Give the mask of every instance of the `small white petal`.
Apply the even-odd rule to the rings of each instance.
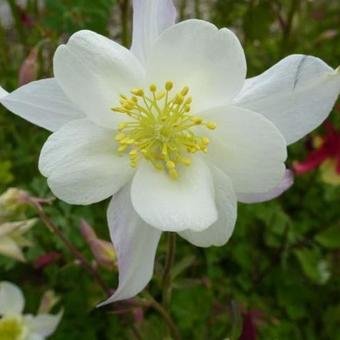
[[[32,82],[19,88],[7,96],[2,98],[0,93],[0,102],[9,110],[32,123],[51,131],[55,131],[68,122],[72,120],[81,118],[85,116],[66,96],[54,78],[50,78]]]
[[[9,237],[0,237],[0,255],[4,255],[8,257],[12,258],[18,261],[25,262],[25,258],[23,253],[21,249],[17,243],[12,239]]]
[[[118,121],[122,120],[122,115],[111,111],[112,107],[118,106],[119,94],[127,94],[133,88],[140,86],[144,78],[144,70],[136,57],[128,50],[120,45],[109,39],[93,32],[84,30],[73,34],[66,45],[61,45],[57,50],[54,57],[54,71],[56,79],[64,91],[75,104],[82,109],[91,120],[104,127],[114,128]]]
[[[116,144],[114,140],[115,131],[99,127],[87,120],[77,120],[67,124],[49,137],[42,149],[39,162],[39,168],[42,174],[48,178],[48,183],[51,189],[57,197],[71,204],[89,204],[97,202],[107,198],[119,190],[129,179],[133,172],[130,166],[128,157],[118,157],[116,150]]]
[[[139,59],[144,65],[151,47],[162,31],[175,23],[176,15],[177,15],[175,7],[172,0],[133,0],[133,36],[131,50]]]
[[[237,107],[230,106],[213,109],[200,114],[213,121],[217,124],[216,130],[212,131],[210,135],[211,143],[209,144],[207,156],[214,164],[225,172],[231,179],[236,193],[260,193],[271,190],[277,186],[284,175],[285,169],[284,162],[287,156],[286,145],[284,138],[276,127],[271,122],[261,115],[251,111]]]
[[[241,89],[244,83],[246,74],[246,63],[244,53],[241,45],[234,33],[225,28],[218,30],[213,24],[200,20],[188,20],[172,26],[163,32],[152,48],[147,65],[147,78],[150,82],[154,82],[161,86],[168,80],[173,81],[178,91],[184,86],[190,86],[190,94],[193,98],[192,111],[202,110],[230,102]]]
[[[0,86],[0,100],[9,94],[9,93]]]
[[[230,180],[227,175],[223,173],[220,169],[214,167],[210,168],[213,174],[215,187],[217,209],[218,211],[218,220],[207,229],[201,232],[195,232],[190,230],[186,230],[178,234],[182,237],[193,244],[200,247],[221,246],[227,243],[233,232],[236,221],[237,213],[237,200]]]
[[[32,334],[28,334],[25,339],[26,340],[45,340],[45,337],[42,336],[38,334],[34,334],[30,333]]]
[[[107,214],[111,238],[118,256],[119,278],[119,285],[114,295],[100,305],[100,306],[120,300],[128,299],[134,296],[143,290],[152,277],[154,265],[155,256],[161,233],[160,231],[148,225],[137,215],[132,206],[130,199],[130,185],[126,185],[122,190],[115,194],[110,203]]]
[[[43,339],[49,336],[55,332],[62,318],[63,313],[62,311],[56,315],[48,314],[41,314],[37,316],[27,315],[25,316],[24,321],[29,330],[32,335],[30,336],[35,336],[34,339],[40,336]]]
[[[15,285],[9,282],[3,281],[0,284],[0,315],[4,316],[5,315],[19,315],[23,312],[25,301],[22,291]]]
[[[207,228],[217,220],[217,212],[214,199],[215,195],[214,190],[213,180],[209,167],[196,154],[190,167],[182,167],[178,169],[179,177],[175,180],[170,177],[165,171],[157,171],[153,166],[146,162],[142,163],[137,170],[132,182],[131,193],[132,204],[137,212],[145,222],[163,231],[180,231],[188,229],[197,231],[201,231]]]
[[[246,194],[238,193],[238,201],[244,203],[256,203],[268,201],[278,197],[282,194],[292,186],[294,182],[294,176],[292,171],[287,169],[283,178],[277,187],[267,192],[255,194]]]
[[[272,121],[279,129],[285,138],[288,144],[295,142],[310,132],[322,123],[328,116],[339,94],[340,88],[340,74],[339,70],[335,71],[320,59],[311,56],[301,55],[292,55],[285,58],[260,75],[247,80],[243,89],[235,101],[236,104],[262,114]]]

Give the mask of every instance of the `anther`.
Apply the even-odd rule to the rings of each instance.
[[[175,169],[176,166],[174,162],[170,160],[168,161],[167,161],[166,165],[168,169]]]
[[[181,94],[177,94],[175,101],[175,103],[180,105],[181,104],[182,104],[184,100],[182,95]]]
[[[118,129],[121,130],[125,129],[127,127],[127,123],[122,122],[122,124],[121,122],[118,126]]]
[[[178,172],[174,169],[170,169],[169,172],[170,177],[173,179],[177,179],[178,177]]]
[[[186,86],[181,90],[181,94],[184,98],[189,92],[189,88],[190,87]]]
[[[188,97],[185,102],[185,104],[191,104],[192,102],[192,97]]]
[[[118,152],[123,152],[127,149],[128,145],[126,144],[122,144],[124,145],[120,145],[118,148]]]
[[[198,117],[192,117],[191,119],[194,124],[198,125],[202,124],[203,120],[202,118]]]
[[[216,129],[217,126],[216,123],[212,122],[207,122],[206,126],[210,129],[212,130]]]
[[[181,159],[181,161],[184,165],[189,166],[191,165],[192,161],[190,158],[184,157]]]
[[[167,91],[171,91],[173,87],[173,85],[174,85],[172,81],[167,81],[165,84],[165,88]]]
[[[142,97],[144,96],[144,92],[143,89],[138,88],[134,88],[136,89],[131,90],[131,93],[136,96]]]
[[[129,155],[131,159],[135,159],[136,158],[138,154],[136,150],[131,150],[129,153]]]
[[[125,134],[121,133],[120,133],[116,135],[115,140],[118,141],[119,141],[126,137]]]
[[[202,142],[204,145],[208,145],[210,142],[209,138],[208,137],[204,137],[202,138]]]
[[[151,84],[149,88],[152,93],[155,93],[157,90],[157,86],[155,84]]]

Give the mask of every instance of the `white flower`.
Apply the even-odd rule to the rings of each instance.
[[[49,186],[58,197],[71,204],[90,204],[113,196],[108,209],[108,219],[112,240],[118,255],[119,275],[119,288],[107,302],[130,298],[143,289],[152,276],[154,258],[161,231],[174,231],[195,245],[204,247],[225,244],[232,234],[236,218],[237,201],[254,202],[272,198],[281,193],[291,184],[289,173],[285,171],[286,145],[296,141],[318,126],[328,115],[339,93],[340,75],[318,58],[300,55],[289,56],[258,77],[246,80],[246,63],[243,50],[236,36],[226,28],[219,30],[213,25],[201,20],[189,20],[174,25],[176,13],[172,1],[135,0],[133,45],[131,51],[108,39],[90,31],[81,31],[74,34],[67,43],[57,49],[54,59],[54,78],[34,82],[19,89],[1,99],[2,104],[23,118],[54,132],[43,147],[39,166],[41,171],[48,179]]]
[[[32,228],[37,221],[34,219],[28,219],[30,220],[18,221],[14,222],[0,223],[0,254],[14,259],[18,261],[25,262],[26,260],[22,250],[23,247],[30,247],[34,244],[32,242],[24,238],[24,234]]]
[[[62,312],[57,315],[46,314],[42,314],[35,316],[28,314],[24,315],[23,312],[25,301],[22,291],[14,284],[7,282],[0,282],[0,339],[5,340],[43,340],[45,339],[54,333],[62,317]]]

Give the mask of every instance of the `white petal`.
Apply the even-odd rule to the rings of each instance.
[[[225,172],[231,179],[236,193],[260,193],[271,190],[277,186],[283,177],[285,170],[284,162],[287,156],[286,145],[284,139],[276,127],[268,120],[261,115],[242,108],[229,106],[206,111],[203,115],[216,122],[217,126],[216,130],[211,132],[211,143],[209,144],[207,156],[214,164]]]
[[[218,213],[218,220],[207,229],[201,232],[197,232],[186,230],[180,233],[179,235],[193,244],[200,247],[221,246],[228,242],[233,232],[236,221],[237,213],[237,203],[236,196],[233,189],[231,181],[220,169],[213,167],[212,168],[214,179],[216,197],[216,201]]]
[[[214,199],[215,198],[213,180],[210,170],[203,160],[196,156],[189,167],[178,168],[179,176],[175,181],[164,171],[155,170],[153,166],[146,162],[140,165],[132,181],[131,194],[132,203],[135,209],[144,221],[154,227],[164,231],[180,231],[188,229],[199,231],[206,229],[217,220],[217,212]]]
[[[120,300],[128,299],[134,296],[143,290],[152,277],[154,265],[155,256],[161,233],[160,231],[150,226],[143,222],[133,209],[130,198],[130,185],[127,185],[113,197],[108,209],[107,215],[110,231],[111,238],[118,256],[119,278],[119,286],[113,296],[103,303],[100,306]]]
[[[71,204],[88,204],[100,201],[110,196],[119,190],[128,180],[132,174],[132,168],[129,167],[129,157],[118,157],[116,150],[116,145],[114,141],[115,131],[99,127],[87,120],[77,120],[67,124],[49,137],[41,152],[39,163],[39,167],[42,174],[48,178],[48,183],[51,189],[57,197]]]
[[[268,201],[273,199],[276,198],[282,194],[292,186],[294,182],[294,176],[292,171],[290,170],[286,170],[285,174],[278,186],[271,190],[267,192],[255,194],[245,194],[239,193],[238,196],[238,201],[244,203],[256,203]]]
[[[23,294],[21,290],[15,285],[9,282],[3,281],[0,284],[0,315],[19,315],[23,312],[25,302]]]
[[[219,30],[212,24],[199,20],[188,20],[171,27],[163,32],[152,48],[147,65],[147,78],[149,82],[154,82],[162,87],[167,80],[172,80],[178,90],[187,85],[191,88],[190,94],[193,98],[192,108],[193,112],[227,103],[240,91],[244,83],[246,74],[246,63],[243,49],[234,33],[224,28]]]
[[[0,86],[0,100],[9,94],[9,93]]]
[[[61,312],[56,315],[48,314],[41,314],[37,316],[26,315],[24,321],[29,330],[29,332],[33,333],[33,335],[40,336],[43,338],[47,337],[54,333],[61,320],[63,313],[64,312]]]
[[[244,87],[236,100],[237,105],[244,107],[263,114],[277,126],[285,138],[288,144],[295,142],[310,132],[322,123],[326,118],[330,112],[339,94],[340,88],[340,73],[339,68],[336,72],[320,59],[311,56],[299,55],[292,55],[285,58],[262,74],[256,77],[247,80]]]
[[[4,255],[8,257],[12,258],[18,261],[25,262],[25,258],[21,249],[17,243],[12,239],[9,237],[0,237],[0,255]]]
[[[38,334],[34,334],[30,333],[32,334],[28,334],[25,339],[26,340],[45,340],[45,337],[42,336]]]
[[[19,88],[7,96],[1,99],[1,94],[0,97],[1,103],[9,110],[32,123],[48,130],[55,131],[68,122],[72,120],[81,118],[85,116],[66,96],[54,78],[50,78],[32,82]]]
[[[176,15],[177,15],[175,7],[172,0],[133,0],[133,36],[131,50],[139,59],[144,64],[147,59],[148,53],[150,51],[151,47],[162,31],[175,23]]]
[[[71,36],[71,37],[66,45],[61,45],[57,50],[54,57],[54,71],[56,79],[64,91],[73,102],[84,111],[89,118],[103,127],[107,127],[114,126],[121,118],[120,114],[112,112],[111,108],[118,105],[119,94],[127,94],[133,88],[140,86],[141,82],[144,78],[144,71],[141,65],[137,59],[130,51],[109,39],[93,32],[89,31],[80,31]]]

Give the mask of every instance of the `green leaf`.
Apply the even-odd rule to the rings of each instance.
[[[339,248],[340,246],[340,227],[339,225],[335,225],[322,231],[315,236],[315,240],[323,246],[327,248],[334,249]]]
[[[310,249],[304,248],[306,249],[296,250],[295,254],[300,264],[303,271],[308,278],[317,283],[323,284],[327,282],[330,276],[329,268],[328,264],[325,260],[321,258],[320,254],[314,249]]]

